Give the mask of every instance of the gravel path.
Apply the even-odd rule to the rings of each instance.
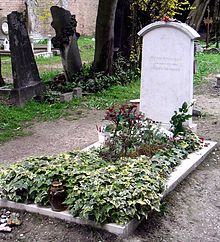
[[[24,223],[21,226],[14,229],[12,233],[8,234],[0,233],[0,241],[50,242],[96,242],[100,241],[113,242],[157,242],[161,241],[166,242],[220,242],[220,151],[219,147],[200,166],[165,199],[166,207],[163,215],[153,214],[149,217],[147,221],[143,221],[133,235],[125,239],[116,236],[106,232],[87,227],[74,224],[68,224],[58,220],[46,218],[47,217],[25,213],[20,214]],[[33,135],[29,137],[23,137],[7,143],[0,147],[0,161],[4,163],[9,163],[31,155],[48,154],[55,154],[76,148],[82,148],[96,141],[97,137],[95,125],[101,122],[104,113],[100,111],[91,111],[84,117],[75,121],[60,120],[47,123],[38,123],[32,127]],[[195,97],[197,101],[196,107],[201,110],[204,115],[202,118],[196,118],[195,121],[198,125],[198,133],[207,139],[211,139],[220,143],[220,90],[213,88],[215,80],[211,77],[208,85],[205,85],[196,90]]]
[[[86,111],[84,110],[78,120],[74,120],[70,121],[71,117],[72,116],[68,116],[68,120],[62,119],[54,121],[49,122],[37,123],[32,126],[29,130],[33,133],[31,136],[23,137],[10,141],[0,146],[0,162],[6,164],[14,162],[30,156],[47,155],[51,155],[58,154],[75,149],[81,149],[97,141],[98,136],[96,130],[96,125],[99,125],[102,121],[104,113],[103,111]]]

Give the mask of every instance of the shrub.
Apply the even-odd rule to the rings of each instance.
[[[174,110],[174,114],[171,118],[171,122],[170,120],[171,126],[171,131],[172,131],[174,136],[177,136],[179,134],[185,134],[187,130],[186,126],[185,128],[183,124],[193,116],[189,114],[188,113],[190,107],[185,101],[180,109],[179,107],[179,112],[175,111]]]
[[[158,126],[152,120],[145,118],[143,114],[137,111],[137,107],[134,105],[123,105],[118,108],[112,107],[106,110],[105,119],[112,123],[106,127],[110,127],[109,131],[110,133],[110,139],[106,143],[100,150],[100,154],[103,158],[113,162],[121,157],[137,157],[141,155],[145,155],[149,157],[153,156],[159,149],[164,148],[166,142],[168,138],[165,134],[161,133]]]
[[[126,61],[123,57],[119,56],[115,61],[113,67],[113,75],[106,74],[102,72],[94,72],[91,64],[84,64],[81,72],[75,74],[72,78],[72,82],[67,82],[64,75],[60,75],[56,76],[53,80],[51,80],[46,83],[49,88],[53,91],[66,92],[72,91],[74,87],[81,87],[85,92],[94,93],[105,90],[114,85],[125,85],[129,83],[133,80],[136,80],[139,76],[139,70],[133,66],[131,62]]]

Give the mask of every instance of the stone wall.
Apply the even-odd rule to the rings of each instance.
[[[1,10],[0,11],[0,18],[5,17],[10,13],[13,11],[17,10],[17,11],[21,12],[25,10],[25,3],[24,5],[25,0],[0,0],[0,9],[3,9]]]
[[[95,31],[96,18],[97,14],[98,4],[98,0],[71,0],[73,1],[69,1],[69,6],[68,6],[71,13],[76,15],[76,19],[78,22],[77,31],[82,35],[94,35]]]
[[[77,31],[82,35],[94,35],[98,4],[98,0],[66,0],[66,4],[70,12],[75,15],[78,22]],[[51,20],[50,7],[53,5],[60,5],[60,1],[56,0],[38,0],[38,4],[35,11],[37,16],[37,19],[35,29],[35,36],[46,36],[49,34],[53,34],[54,32],[50,25],[51,24]],[[25,0],[0,0],[0,15],[0,19],[8,14],[13,11],[17,11],[21,12],[25,10]]]

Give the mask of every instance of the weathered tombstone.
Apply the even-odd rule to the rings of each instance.
[[[22,14],[15,11],[7,16],[8,20],[9,32],[9,36],[11,56],[12,67],[13,81],[13,87],[14,87],[11,91],[11,100],[13,104],[20,106],[24,104],[28,100],[36,96],[41,96],[44,90],[44,86],[40,79],[38,69],[35,60],[27,30],[26,28],[24,19]]]
[[[51,12],[53,20],[51,24],[54,29],[55,29],[56,35],[56,36],[52,38],[52,43],[55,48],[59,48],[61,54],[62,62],[64,69],[65,74],[67,81],[71,81],[71,79],[74,74],[78,72],[82,69],[82,64],[77,43],[77,40],[80,34],[76,33],[76,29],[77,21],[75,20],[75,16],[70,13],[69,11],[59,7],[55,6],[54,6],[52,7],[51,8]]]
[[[210,9],[208,5],[208,16],[204,19],[204,23],[206,27],[206,48],[210,47],[209,46],[210,38],[210,30],[213,23],[213,20],[211,16],[210,18]]]
[[[47,45],[47,51],[48,53],[52,53],[52,45],[51,40],[51,36],[49,33],[48,38],[47,42],[48,40]]]
[[[28,31],[31,34],[33,34],[34,30],[35,31],[37,23],[37,18],[36,7],[38,3],[37,0],[25,0],[26,9],[27,13],[27,17]]]
[[[1,54],[0,56],[0,87],[4,86],[5,84],[4,80],[2,76],[1,65]]]
[[[9,42],[7,38],[5,38],[3,43],[4,51],[10,51],[10,47]]]
[[[140,109],[149,118],[162,123],[166,127],[170,127],[169,122],[175,111],[177,111],[182,105],[185,102],[192,105],[193,99],[193,72],[194,50],[194,39],[200,35],[192,28],[185,24],[177,22],[168,22],[160,21],[149,25],[143,28],[138,34],[143,37],[142,68],[141,86]],[[192,114],[192,109],[190,109],[188,113]]]

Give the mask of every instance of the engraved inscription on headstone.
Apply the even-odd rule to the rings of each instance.
[[[150,67],[152,70],[161,71],[175,71],[179,72],[181,67],[180,64],[181,59],[179,58],[168,57],[154,56],[150,56],[148,62],[149,60]]]

